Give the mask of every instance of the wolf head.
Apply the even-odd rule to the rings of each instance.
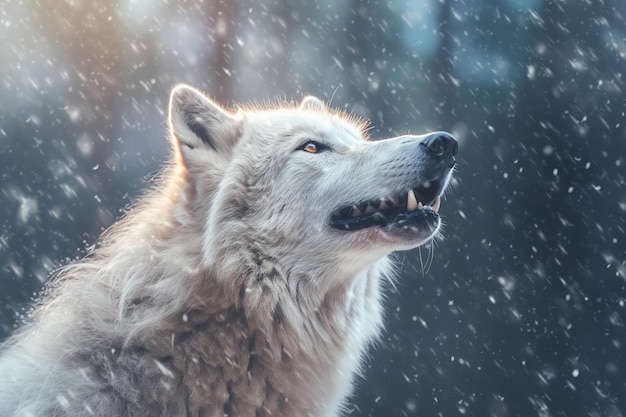
[[[229,112],[193,88],[181,84],[172,91],[169,118],[171,136],[178,162],[184,169],[194,195],[196,210],[204,219],[203,260],[210,265],[235,248],[243,246],[264,252],[264,256],[280,259],[281,267],[290,269],[350,264],[356,270],[362,269],[393,251],[414,248],[432,239],[440,227],[438,211],[441,196],[449,182],[455,161],[458,142],[450,135],[441,131],[420,136],[404,136],[378,141],[367,141],[364,122],[328,109],[318,98],[306,97],[299,106]]]

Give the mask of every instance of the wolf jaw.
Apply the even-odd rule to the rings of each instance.
[[[440,195],[444,189],[444,183],[439,180],[434,180],[422,184],[415,188],[411,188],[406,192],[348,205],[334,211],[331,215],[331,227],[341,230],[354,231],[376,226],[402,225],[406,227],[420,219],[431,217],[435,220],[439,217],[437,213],[440,207],[441,201]]]

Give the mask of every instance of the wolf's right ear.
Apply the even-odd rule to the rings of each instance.
[[[170,97],[169,108],[169,128],[171,137],[177,150],[181,155],[184,163],[188,164],[194,150],[209,150],[224,156],[230,154],[232,148],[237,140],[241,120],[225,110],[219,105],[194,88],[180,83],[173,89]]]

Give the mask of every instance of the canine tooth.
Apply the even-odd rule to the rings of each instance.
[[[407,211],[412,212],[418,209],[418,203],[415,196],[413,189],[409,189],[407,196]]]
[[[432,207],[434,211],[438,212],[439,209],[441,204],[441,200],[440,196],[437,196],[434,202]]]
[[[423,204],[420,202],[418,202],[417,205],[417,209],[420,210],[424,208]]]

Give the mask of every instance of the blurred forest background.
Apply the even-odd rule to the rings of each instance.
[[[564,416],[621,417],[626,413],[626,236],[625,141],[626,1],[620,0],[343,0],[206,0],[202,1],[100,0],[3,0],[0,6],[0,339],[22,321],[28,303],[37,296],[51,269],[80,255],[133,201],[167,159],[165,114],[169,90],[177,81],[195,85],[225,104],[260,102],[277,97],[296,100],[311,93],[345,110],[371,119],[374,138],[436,130],[450,130],[461,141],[454,190],[442,206],[446,237],[436,245],[432,264],[427,249],[398,254],[403,264],[397,292],[388,289],[386,333],[370,357],[349,409],[354,416]]]

